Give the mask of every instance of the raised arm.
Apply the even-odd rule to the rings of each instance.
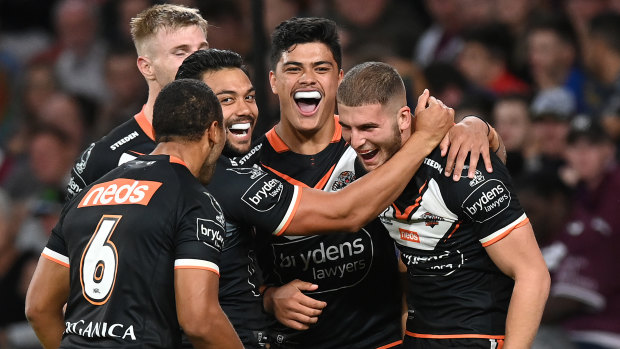
[[[528,223],[517,228],[501,240],[487,247],[486,250],[490,257],[502,272],[515,280],[515,284],[509,306],[506,324],[506,333],[504,349],[523,348],[530,348],[538,329],[550,286],[550,276],[543,258],[535,239],[531,225]]]
[[[415,131],[399,151],[394,154],[390,160],[338,192],[327,192],[308,188],[304,188],[300,202],[294,217],[286,231],[286,235],[296,235],[313,234],[340,231],[356,232],[385,209],[392,202],[398,197],[425,158],[439,143],[449,128],[453,125],[454,113],[453,109],[448,108],[425,91],[419,98],[415,113]],[[426,106],[428,100],[429,105],[427,109]]]
[[[65,329],[63,308],[68,299],[70,287],[70,275],[68,266],[64,266],[41,257],[35,271],[27,292],[25,313],[28,320],[39,340],[44,348],[59,348],[63,332]]]
[[[218,298],[219,276],[215,273],[210,271],[197,269],[175,269],[174,275],[175,283],[175,293],[178,317],[180,325],[196,349],[211,348],[218,348],[228,349],[243,348],[241,341],[220,306]]]

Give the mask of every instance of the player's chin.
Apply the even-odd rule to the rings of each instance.
[[[251,141],[232,141],[228,139],[225,146],[224,153],[228,154],[232,156],[240,156],[244,155],[250,151],[251,147]]]

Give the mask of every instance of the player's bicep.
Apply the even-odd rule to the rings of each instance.
[[[42,255],[39,260],[28,289],[26,299],[27,313],[36,313],[57,310],[61,309],[68,300],[70,287],[70,274],[68,266],[57,262],[47,258],[46,255]]]
[[[546,269],[546,265],[543,258],[536,240],[530,223],[527,222],[515,228],[500,240],[486,247],[486,250],[489,256],[501,271],[505,274],[513,278],[520,273],[525,273],[542,268]]]
[[[211,307],[218,306],[218,298],[219,278],[218,274],[207,270],[193,269],[175,268],[174,275],[174,286],[178,317],[181,325],[205,319],[207,314],[212,311]]]

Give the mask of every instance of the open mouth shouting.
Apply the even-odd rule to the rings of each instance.
[[[293,97],[298,108],[301,114],[305,116],[310,116],[314,114],[318,108],[322,98],[321,92],[314,90],[310,91],[299,91],[295,93]]]
[[[380,149],[371,149],[373,150],[368,150],[358,151],[358,155],[365,161],[363,162],[368,162],[370,161],[378,154],[379,150]]]
[[[229,135],[238,140],[242,141],[250,138],[251,134],[250,134],[252,122],[247,120],[239,120],[235,121],[228,126]]]

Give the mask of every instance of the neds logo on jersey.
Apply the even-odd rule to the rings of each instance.
[[[93,206],[113,205],[132,204],[147,205],[152,197],[163,183],[152,181],[141,181],[123,178],[119,178],[112,181],[101,183],[94,186],[90,189],[82,199],[77,208]]]
[[[470,194],[465,200],[462,205],[465,213],[473,220],[480,223],[488,220],[495,216],[504,210],[509,206],[511,199],[510,193],[503,182],[493,179],[485,182]]]

